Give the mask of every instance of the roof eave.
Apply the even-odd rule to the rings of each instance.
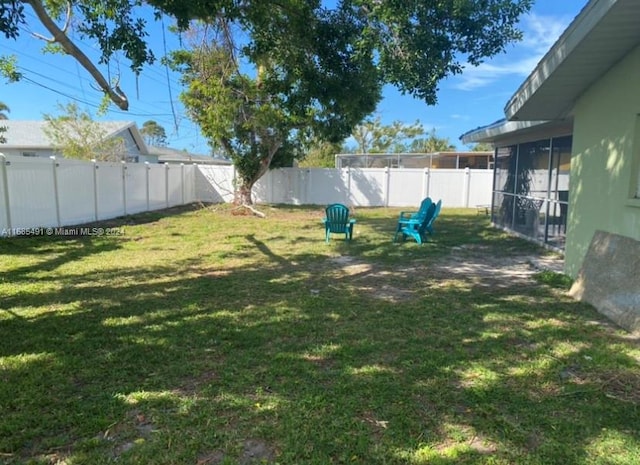
[[[637,0],[591,0],[563,33],[507,103],[504,110],[507,120],[541,120],[562,119],[570,116],[576,101],[588,88],[619,60],[636,46],[640,37],[636,24],[638,12]],[[585,60],[593,56],[594,43],[599,48],[604,48],[597,57],[597,62],[585,68]],[[616,40],[606,40],[615,34]]]

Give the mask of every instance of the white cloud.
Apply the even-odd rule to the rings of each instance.
[[[529,75],[541,59],[569,24],[571,18],[565,17],[542,16],[532,13],[522,18],[523,40],[513,46],[513,48],[504,55],[499,56],[476,67],[467,66],[462,74],[452,79],[452,87],[459,90],[469,91],[484,87],[510,76],[523,78]]]

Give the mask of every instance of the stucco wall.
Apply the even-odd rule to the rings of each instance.
[[[570,203],[565,256],[565,271],[574,278],[577,274],[596,230],[601,230],[640,240],[640,200],[631,198],[631,186],[638,180],[634,170],[637,163],[634,158],[640,156],[640,95],[637,78],[640,74],[640,46],[616,65],[578,100],[574,110],[574,131],[572,155]]]

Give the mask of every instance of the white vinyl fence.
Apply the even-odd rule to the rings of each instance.
[[[350,206],[383,206],[398,207],[419,205],[422,199],[429,196],[436,200],[441,199],[445,208],[460,207],[472,207],[491,204],[493,172],[489,170],[367,168],[363,169],[305,168],[283,168],[270,171],[258,181],[253,191],[254,201],[258,203],[304,205],[325,205],[331,203],[343,203]],[[196,195],[200,200],[210,202],[227,202],[233,200],[233,186],[234,172],[233,167],[199,166],[196,172]]]
[[[195,193],[195,176],[196,166],[98,162],[50,158],[6,157],[0,154],[0,236],[15,235],[26,229],[75,225],[190,203],[197,200]]]
[[[232,166],[150,164],[94,162],[65,159],[50,159],[7,156],[0,154],[0,236],[14,235],[25,229],[70,226],[187,204],[197,201],[222,203],[233,201],[235,172]],[[353,206],[377,206],[416,207],[424,197],[431,196],[434,200],[441,199],[444,207],[468,207],[491,203],[492,170],[402,169],[375,168],[361,169],[283,168],[270,171],[253,187],[254,202],[261,203],[303,205],[324,205],[338,202]]]

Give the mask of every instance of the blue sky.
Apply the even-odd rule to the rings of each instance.
[[[189,121],[178,99],[180,91],[179,77],[158,64],[145,68],[136,81],[125,60],[113,60],[103,71],[113,77],[119,75],[122,87],[129,97],[130,107],[128,112],[119,111],[113,106],[105,116],[96,116],[101,97],[88,74],[70,57],[40,53],[44,42],[29,36],[29,32],[45,33],[34,20],[24,30],[19,41],[0,39],[0,55],[16,55],[21,70],[29,80],[10,84],[2,84],[0,100],[10,107],[9,118],[19,120],[41,120],[44,113],[57,114],[57,104],[64,104],[74,101],[83,109],[93,114],[96,119],[137,121],[139,128],[145,120],[155,120],[167,129],[169,146],[198,153],[209,153],[207,143],[194,124]],[[385,88],[384,97],[376,112],[386,125],[396,120],[409,124],[419,120],[427,131],[434,129],[439,137],[446,137],[461,150],[467,149],[458,139],[461,134],[504,117],[504,105],[567,26],[586,4],[588,0],[536,0],[531,12],[521,20],[520,26],[524,33],[523,41],[510,46],[507,51],[476,68],[468,67],[463,74],[448,78],[440,83],[437,106],[429,106],[418,100],[400,94],[391,87]],[[171,35],[162,33],[162,23],[151,24],[150,43],[157,57],[179,46],[177,39]],[[81,48],[90,56],[96,56],[95,44],[80,43]],[[28,18],[32,20],[34,16],[29,10]]]

